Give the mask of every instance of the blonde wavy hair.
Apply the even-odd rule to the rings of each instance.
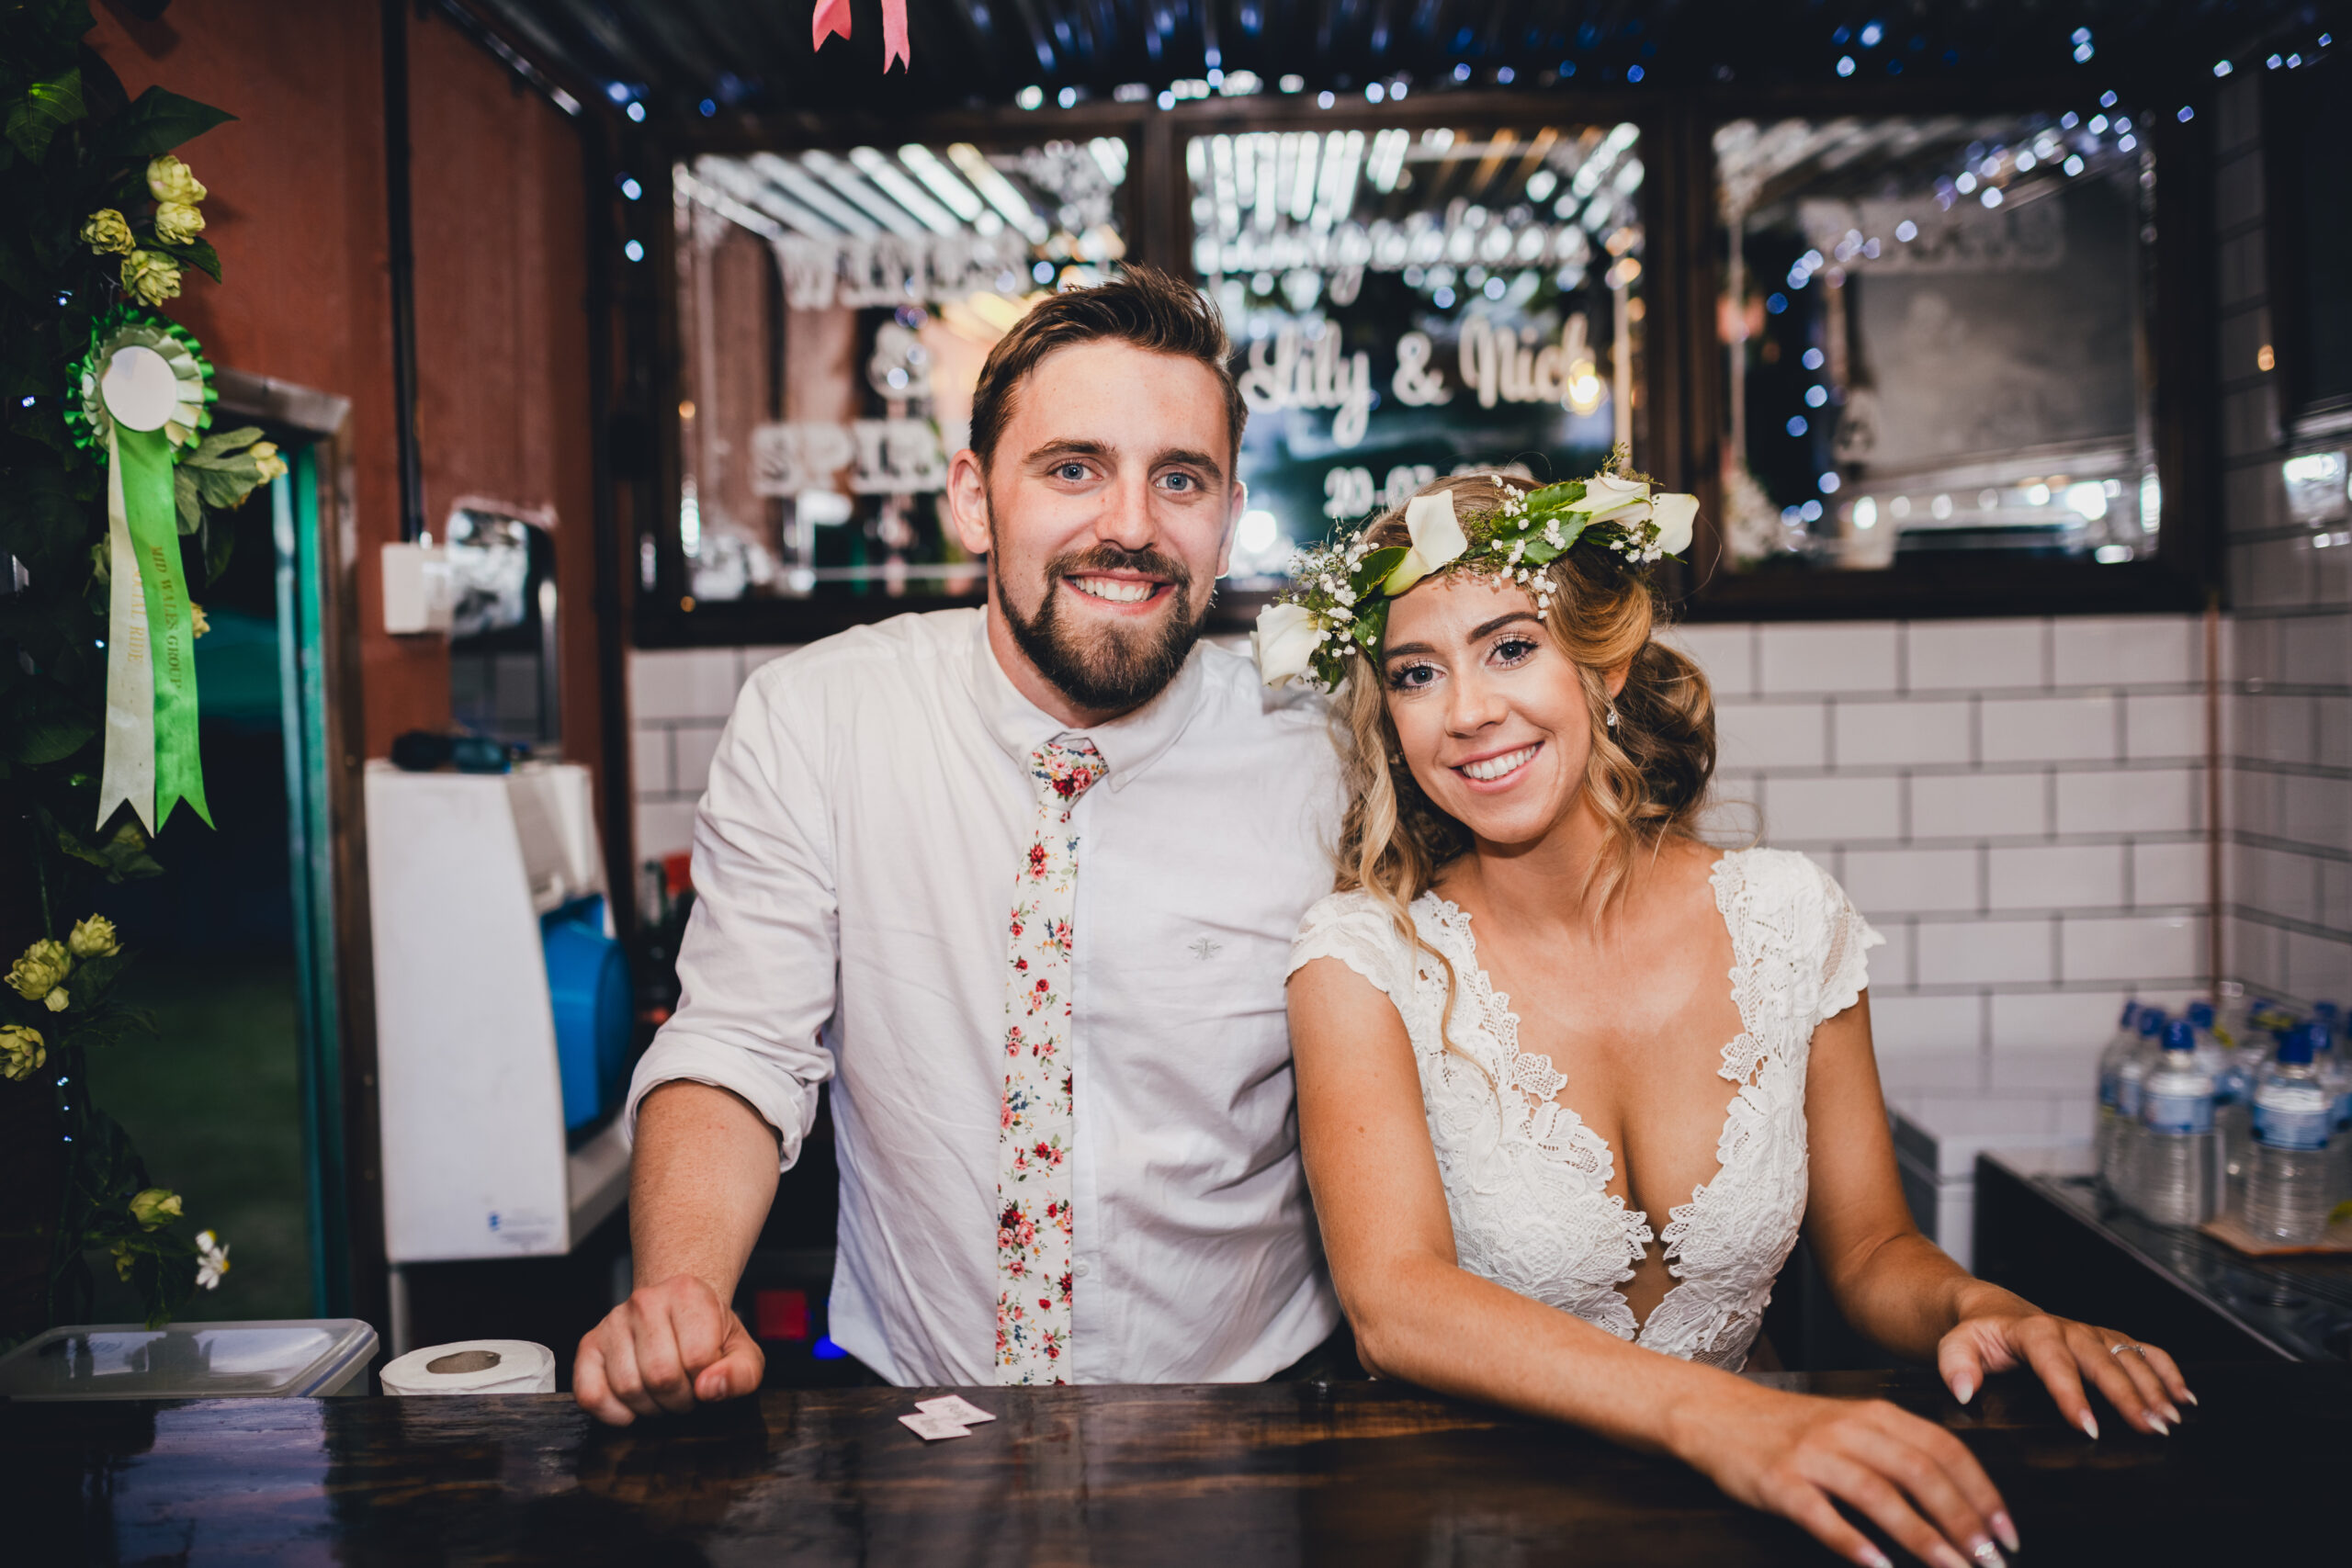
[[[1654,639],[1660,614],[1649,579],[1604,548],[1573,547],[1539,570],[1553,586],[1543,624],[1578,672],[1590,716],[1590,750],[1583,790],[1606,829],[1603,849],[1588,869],[1578,897],[1596,925],[1623,898],[1638,856],[1653,855],[1668,836],[1694,836],[1716,761],[1715,724],[1710,684],[1692,659]],[[1404,760],[1389,710],[1381,658],[1352,658],[1333,707],[1347,800],[1338,852],[1337,890],[1364,890],[1386,909],[1401,935],[1438,958],[1448,977],[1447,1019],[1457,982],[1452,964],[1419,938],[1408,907],[1473,845],[1467,829],[1429,799]],[[1459,518],[1481,518],[1500,510],[1507,494],[1536,489],[1532,481],[1482,474],[1439,479],[1417,494],[1451,493]],[[1402,506],[1381,516],[1366,531],[1371,547],[1408,543]],[[1623,668],[1628,675],[1614,701],[1620,723],[1609,726],[1609,672]]]

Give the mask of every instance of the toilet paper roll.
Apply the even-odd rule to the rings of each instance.
[[[415,1349],[388,1363],[379,1375],[384,1393],[395,1395],[548,1393],[556,1390],[556,1361],[549,1348],[533,1342],[484,1339],[447,1344]]]

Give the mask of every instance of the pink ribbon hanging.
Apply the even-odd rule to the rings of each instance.
[[[885,73],[894,62],[902,66],[910,66],[905,0],[881,0],[886,52]],[[812,49],[820,48],[830,37],[837,34],[846,39],[852,36],[850,0],[816,0],[812,19]]]

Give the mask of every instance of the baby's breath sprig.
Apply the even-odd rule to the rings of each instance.
[[[1408,544],[1371,547],[1365,527],[1295,555],[1289,567],[1293,581],[1261,615],[1252,641],[1262,675],[1269,686],[1304,678],[1326,690],[1337,690],[1351,660],[1377,654],[1391,603],[1424,578],[1442,571],[1463,570],[1523,586],[1547,612],[1555,586],[1546,567],[1580,543],[1596,545],[1618,556],[1627,567],[1642,567],[1687,549],[1697,506],[1695,496],[1657,492],[1649,478],[1633,471],[1622,444],[1601,471],[1525,492],[1506,485],[1500,508],[1467,519],[1456,513],[1451,491],[1416,495],[1405,508]]]

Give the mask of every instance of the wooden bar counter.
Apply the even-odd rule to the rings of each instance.
[[[602,1430],[562,1395],[0,1405],[0,1562],[109,1562],[1023,1564],[1709,1564],[1835,1562],[1791,1526],[1733,1506],[1690,1471],[1564,1429],[1382,1383],[967,1391],[1001,1417],[962,1439],[926,1445],[895,1419],[931,1391],[776,1392],[674,1421]],[[1843,1396],[1887,1396],[1958,1431],[2004,1490],[2024,1537],[2023,1564],[2343,1561],[2352,1473],[2352,1367],[2246,1365],[2191,1369],[2202,1404],[2169,1439],[2111,1430],[2096,1444],[2059,1423],[2039,1387],[2005,1376],[1964,1412],[1923,1371],[1778,1376],[1770,1382]]]

